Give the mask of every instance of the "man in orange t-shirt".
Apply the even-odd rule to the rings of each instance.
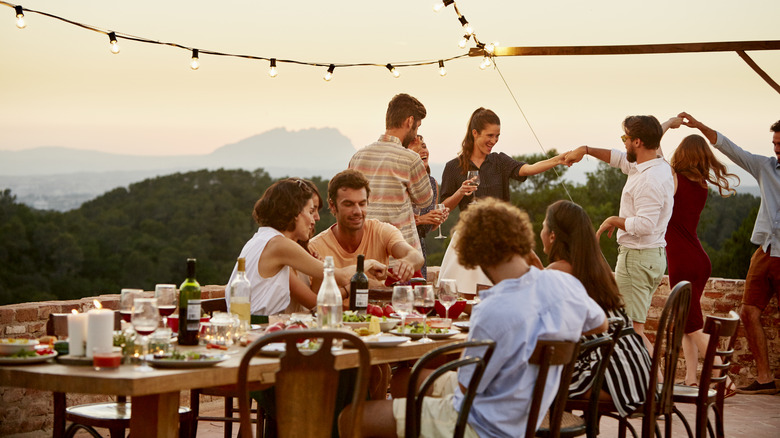
[[[368,197],[370,190],[368,181],[360,171],[348,169],[337,174],[330,180],[328,188],[328,206],[338,222],[310,240],[309,249],[321,257],[329,256],[333,257],[336,268],[355,265],[359,254],[387,265],[390,257],[394,259],[390,266],[394,269],[391,275],[397,277],[402,281],[408,281],[423,264],[422,254],[407,243],[398,229],[390,224],[373,219],[366,219]],[[374,287],[382,287],[384,283],[366,273],[369,277],[369,286]]]

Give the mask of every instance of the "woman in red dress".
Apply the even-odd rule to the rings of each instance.
[[[708,195],[707,183],[717,186],[720,196],[729,197],[736,191],[729,187],[728,177],[740,178],[727,172],[726,167],[716,159],[707,143],[706,139],[698,135],[690,135],[684,139],[674,152],[670,163],[674,172],[675,188],[673,211],[666,233],[666,248],[670,285],[674,285],[684,280],[692,283],[691,300],[682,344],[686,366],[685,385],[694,385],[697,380],[698,355],[704,356],[709,336],[703,333],[703,319],[700,301],[706,283],[711,273],[711,263],[697,236],[697,226]]]

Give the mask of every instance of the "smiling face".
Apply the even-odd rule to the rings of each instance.
[[[627,160],[632,163],[637,162],[637,157],[636,148],[638,143],[637,139],[634,138],[627,134],[626,134],[624,142],[626,148]]]
[[[409,150],[411,150],[419,154],[423,163],[426,167],[430,165],[428,161],[429,157],[429,152],[427,146],[423,140],[422,141],[418,135],[412,142],[409,146]]]
[[[317,212],[314,199],[309,199],[295,219],[294,240],[300,240],[304,241],[309,239],[310,234],[315,225],[315,216]]]
[[[331,210],[336,218],[339,229],[346,232],[356,232],[362,230],[367,212],[368,199],[365,188],[355,189],[344,187],[338,190],[335,204],[331,199],[330,204]]]
[[[491,152],[493,147],[497,144],[500,134],[500,125],[496,124],[487,124],[483,130],[478,132],[476,129],[472,130],[472,134],[474,138],[474,154],[478,154],[481,156],[485,156]]]

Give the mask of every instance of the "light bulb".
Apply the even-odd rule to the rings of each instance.
[[[446,75],[447,73],[447,72],[444,66],[444,62],[445,61],[441,60],[439,62],[439,73],[442,77]]]
[[[464,35],[463,37],[458,44],[458,45],[461,49],[465,48],[468,43],[469,39],[470,39],[470,35]]]
[[[484,70],[492,65],[492,63],[489,57],[487,56],[486,55],[483,59],[483,60],[480,65],[480,69]]]
[[[200,67],[199,58],[199,53],[198,49],[193,49],[192,52],[192,57],[190,65],[192,70],[196,70]]]
[[[335,70],[335,66],[334,64],[330,64],[328,69],[323,79],[326,81],[330,81],[332,79],[334,70]]]
[[[388,63],[386,66],[386,67],[395,78],[396,78],[400,77],[400,73],[395,67]]]
[[[16,16],[16,26],[20,29],[26,28],[26,24],[24,18],[23,10],[22,6],[15,6]]]
[[[489,43],[486,45],[484,50],[490,55],[493,55],[494,52],[497,45],[499,44],[496,42],[491,42],[493,43]]]
[[[109,32],[108,36],[110,41],[110,49],[113,54],[117,54],[121,51],[120,50],[115,33],[113,32]]]
[[[466,35],[471,36],[474,32],[473,28],[471,26],[464,16],[459,16],[459,21],[461,22],[462,26],[466,32]]]
[[[434,5],[433,8],[434,12],[439,12],[446,7],[455,2],[453,1],[455,0],[443,0],[443,1]]]
[[[276,77],[278,74],[276,63],[276,59],[272,58],[271,60],[270,58],[270,65],[268,73],[270,77]]]

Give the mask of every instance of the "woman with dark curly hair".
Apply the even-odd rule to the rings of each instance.
[[[600,251],[591,220],[582,207],[569,201],[557,201],[548,207],[542,230],[540,234],[544,252],[548,255],[550,264],[546,268],[570,273],[581,282],[589,295],[605,312],[608,318],[620,318],[626,327],[632,327],[632,320],[626,315],[613,273]],[[613,352],[601,391],[604,398],[611,399],[622,416],[627,416],[644,402],[651,364],[650,357],[640,337],[634,334],[620,338]],[[570,387],[570,396],[575,397],[592,391],[593,369],[602,360],[597,350],[589,356],[579,356]],[[583,340],[594,339],[596,335],[584,336]]]
[[[266,190],[254,206],[253,217],[259,226],[257,232],[244,246],[239,256],[246,258],[247,276],[251,285],[250,303],[252,315],[271,315],[281,313],[296,303],[310,309],[316,307],[316,293],[304,286],[298,285],[291,286],[290,268],[317,279],[323,279],[323,263],[312,256],[297,242],[308,240],[315,221],[316,210],[314,193],[309,185],[303,179],[289,178],[278,181]],[[341,286],[348,285],[356,267],[352,266],[335,270],[336,281]],[[381,271],[376,275],[380,275],[385,267],[373,261],[365,269]],[[229,291],[226,291],[226,298],[229,302]]]

